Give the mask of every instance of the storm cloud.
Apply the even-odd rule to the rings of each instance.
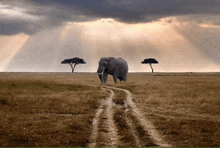
[[[68,22],[82,22],[96,20],[102,18],[111,18],[117,21],[127,23],[139,23],[156,21],[162,18],[172,16],[188,16],[189,19],[193,19],[199,23],[201,23],[209,21],[213,21],[214,24],[219,25],[219,21],[210,18],[204,19],[204,17],[199,18],[198,15],[207,15],[218,16],[220,13],[220,0],[73,0],[18,0],[20,1],[12,0],[0,0],[0,35],[11,35],[21,33],[29,34],[33,34],[42,30],[46,29],[50,29],[55,27],[64,26]],[[169,22],[173,22],[170,19]]]
[[[101,57],[108,57],[110,56],[121,57],[127,60],[129,64],[129,71],[138,72],[145,72],[149,70],[146,66],[140,63],[144,58],[155,58],[160,62],[155,69],[161,72],[213,72],[220,71],[220,58],[219,54],[220,38],[220,0],[0,0],[0,71],[13,71],[58,72],[69,71],[69,66],[60,65],[61,60],[68,58],[79,57],[84,59],[88,63],[77,68],[76,71],[93,72],[97,70],[98,62]]]

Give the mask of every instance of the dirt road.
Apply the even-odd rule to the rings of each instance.
[[[136,105],[132,100],[132,94],[127,90],[119,88],[103,86],[103,89],[109,90],[110,94],[106,99],[102,100],[101,104],[99,107],[93,120],[93,129],[91,137],[88,146],[92,147],[99,146],[154,146],[167,147],[171,147],[171,145],[167,143],[157,130],[155,128],[153,124],[147,119],[143,115]],[[118,100],[118,98],[114,97],[115,95],[114,91],[122,91],[126,93],[126,97],[122,100]]]

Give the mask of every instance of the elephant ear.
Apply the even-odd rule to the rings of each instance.
[[[115,58],[111,58],[109,61],[109,66],[108,70],[111,74],[113,72],[117,65],[117,60]]]
[[[107,67],[109,66],[109,62],[105,60],[104,60],[102,64]]]

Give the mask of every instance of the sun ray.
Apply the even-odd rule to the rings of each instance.
[[[96,21],[79,23],[73,22],[69,22],[62,28],[58,28],[33,35],[32,37],[25,46],[25,52],[33,50],[39,56],[41,51],[45,51],[43,56],[38,58],[47,57],[45,56],[53,57],[53,62],[48,62],[48,67],[51,67],[51,70],[60,70],[58,63],[65,58],[72,58],[74,55],[84,59],[87,63],[85,66],[86,71],[96,71],[98,64],[98,60],[102,57],[109,56],[122,57],[128,61],[129,65],[129,72],[137,72],[139,71],[144,72],[148,71],[145,65],[139,63],[145,58],[156,58],[159,62],[155,70],[164,72],[168,71],[173,72],[177,71],[182,72],[193,71],[215,71],[220,69],[218,64],[210,61],[210,57],[206,55],[195,45],[187,39],[188,38],[180,33],[177,26],[186,26],[183,24],[179,24],[173,18],[172,23],[165,20],[162,20],[149,23],[129,24],[118,22],[112,19],[101,19]],[[0,48],[2,49],[0,52],[0,71],[6,70],[8,63],[13,59],[15,65],[11,65],[10,70],[16,66],[21,55],[16,58],[13,58],[20,50],[28,39],[30,36],[23,34],[12,36],[0,36]],[[37,68],[45,67],[46,66],[39,63]],[[27,64],[21,68],[29,69],[29,65]],[[36,56],[31,52],[29,52],[30,56],[28,58]],[[53,52],[45,52],[50,50]]]
[[[19,35],[7,36],[0,36],[0,50],[1,48],[0,55],[0,71],[4,71],[6,69],[7,65],[11,60],[20,50],[27,40],[28,40],[29,36],[25,34],[17,34]]]
[[[190,43],[184,36],[180,35],[173,24],[169,23],[165,20],[157,21],[149,23],[131,24],[127,24],[115,21],[112,19],[103,19],[92,22],[73,23],[81,27],[82,37],[81,37],[86,46],[86,48],[92,51],[96,51],[96,57],[111,56],[122,56],[129,60],[130,63],[133,63],[130,66],[130,71],[146,71],[146,66],[141,65],[139,60],[143,60],[143,58],[148,58],[145,56],[155,56],[162,60],[160,70],[165,71],[169,71],[170,69],[174,69],[180,71],[196,71],[200,69],[198,68],[204,69],[204,65],[207,67],[214,63],[206,62],[210,60],[195,46]],[[170,64],[171,67],[166,66]]]

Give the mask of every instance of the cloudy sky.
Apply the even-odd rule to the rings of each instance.
[[[156,58],[160,63],[154,66],[156,72],[220,72],[220,0],[0,0],[0,72],[72,72],[69,65],[61,65],[61,61],[68,58],[79,57],[85,60],[86,64],[76,66],[75,72],[95,72],[98,67],[98,62],[101,57],[107,57],[112,56],[124,58],[129,63],[129,72],[151,72],[149,65],[144,65],[140,63],[146,58]]]

